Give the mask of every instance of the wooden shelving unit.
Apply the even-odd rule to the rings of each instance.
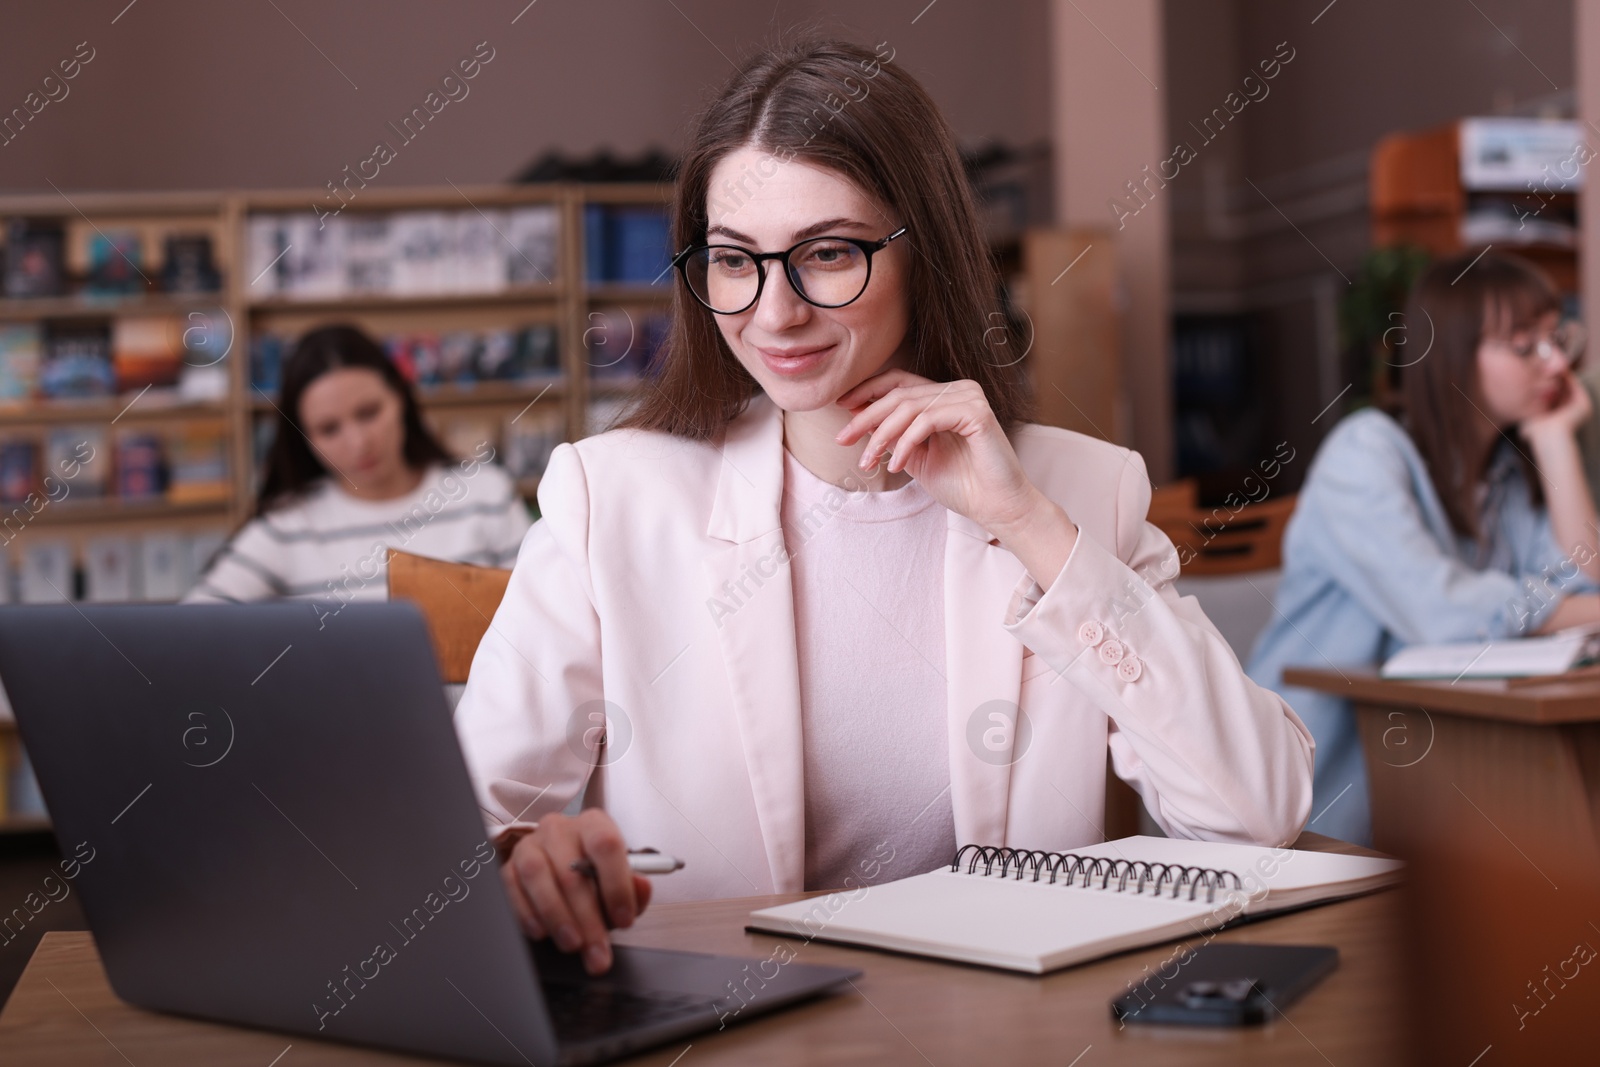
[[[596,375],[592,385],[584,341],[593,313],[601,309],[660,310],[670,301],[671,285],[586,284],[583,214],[586,204],[668,204],[671,188],[657,185],[583,185],[555,184],[363,190],[346,208],[346,214],[500,209],[529,204],[550,204],[559,211],[558,268],[552,282],[479,293],[444,292],[418,295],[356,294],[327,299],[302,299],[274,294],[253,295],[246,271],[246,224],[253,214],[305,211],[325,198],[325,190],[281,190],[233,193],[79,194],[0,198],[0,219],[25,216],[60,218],[69,227],[69,272],[81,273],[82,255],[71,252],[79,230],[135,229],[154,238],[175,230],[209,233],[224,285],[218,293],[191,295],[150,292],[126,296],[76,295],[32,299],[0,298],[0,323],[147,316],[183,316],[220,309],[232,326],[228,395],[224,400],[180,402],[157,396],[0,404],[0,435],[74,424],[177,429],[185,419],[221,419],[227,422],[232,493],[225,503],[205,506],[100,499],[92,504],[74,501],[69,518],[41,512],[40,522],[86,527],[140,520],[207,520],[221,528],[235,527],[250,514],[253,492],[253,422],[273,415],[273,401],[252,388],[249,363],[252,339],[265,329],[294,334],[327,322],[349,321],[378,334],[399,330],[447,330],[545,322],[556,326],[562,371],[546,379],[419,387],[419,397],[428,416],[516,413],[527,405],[560,405],[568,441],[585,433],[589,398],[627,395],[637,388],[637,379]],[[521,482],[531,497],[537,477]]]
[[[1466,241],[1462,227],[1474,208],[1473,200],[1503,199],[1513,211],[1548,220],[1573,217],[1576,205],[1576,193],[1556,192],[1539,196],[1521,189],[1472,189],[1462,184],[1462,125],[1459,121],[1423,131],[1397,133],[1381,138],[1373,148],[1369,171],[1372,244],[1378,248],[1400,244],[1416,244],[1437,257],[1485,244],[1522,256],[1546,271],[1563,294],[1577,294],[1578,254],[1575,245],[1527,238],[1520,232],[1505,234],[1488,241]]]
[[[625,397],[639,387],[637,378],[597,375],[592,385],[585,338],[595,312],[619,308],[635,315],[667,308],[672,286],[586,284],[584,208],[589,204],[667,205],[669,186],[558,184],[364,189],[343,214],[413,211],[489,211],[533,204],[550,204],[558,210],[557,271],[551,282],[478,293],[445,292],[415,295],[354,294],[332,299],[301,299],[252,291],[246,267],[248,221],[253,214],[306,212],[327,195],[325,190],[127,194],[75,193],[0,198],[0,218],[35,217],[60,219],[66,227],[68,275],[83,276],[87,233],[135,229],[157,262],[142,265],[147,276],[158,277],[161,235],[177,231],[209,234],[223,286],[219,292],[183,296],[155,291],[126,296],[72,295],[32,299],[0,299],[0,324],[65,320],[113,320],[122,316],[186,316],[220,311],[230,324],[232,343],[221,362],[228,370],[227,396],[217,400],[179,402],[156,391],[79,401],[53,400],[0,403],[0,437],[39,436],[66,425],[93,425],[106,431],[108,444],[127,425],[164,434],[206,419],[226,426],[230,474],[227,497],[209,502],[89,498],[74,492],[32,514],[19,535],[0,545],[15,570],[31,537],[67,543],[80,562],[88,542],[97,536],[165,531],[228,533],[253,511],[255,422],[275,416],[274,401],[251,387],[251,341],[265,330],[294,336],[316,325],[349,321],[373,333],[498,329],[545,323],[555,326],[561,371],[539,379],[421,386],[417,393],[430,423],[466,419],[497,426],[534,408],[555,411],[568,441],[588,433],[590,399]],[[0,831],[43,823],[5,817],[5,782],[17,756],[14,725],[0,719]],[[536,475],[518,479],[519,490],[532,502],[540,480]],[[0,505],[0,518],[19,505]]]

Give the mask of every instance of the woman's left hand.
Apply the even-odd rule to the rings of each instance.
[[[942,384],[898,368],[875,375],[838,397],[837,403],[855,413],[836,440],[845,446],[870,433],[862,455],[862,470],[871,470],[885,451],[890,454],[887,471],[905,471],[942,505],[973,520],[994,534],[1021,521],[1044,500],[1042,495],[1030,481],[978,383],[967,379]]]

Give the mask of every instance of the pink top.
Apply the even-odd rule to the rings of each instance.
[[[895,490],[848,492],[817,477],[785,450],[781,518],[791,566],[804,745],[805,889],[850,888],[926,872],[950,860],[956,848],[948,756],[943,599],[947,511],[913,481]]]

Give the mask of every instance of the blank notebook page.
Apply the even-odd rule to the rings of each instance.
[[[1021,879],[982,874],[983,862],[969,875],[965,859],[959,872],[939,870],[862,890],[813,898],[751,913],[748,927],[780,934],[845,942],[1038,973],[1149,944],[1202,932],[1232,915],[1221,892],[1209,904],[1203,887],[1191,902],[1187,888],[1174,900],[1169,886],[1158,898],[1149,886],[1135,894],[1133,880],[1119,893],[1117,876],[1102,890],[1097,875],[1088,886],[1048,881],[1049,873],[1034,882],[1031,867]],[[1398,861],[1160,838],[1136,837],[1073,849],[1072,855],[1233,871],[1247,893],[1266,885],[1268,891],[1246,909],[1261,912],[1367,891],[1397,881],[1401,865]]]

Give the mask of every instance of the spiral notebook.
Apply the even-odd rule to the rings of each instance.
[[[1403,865],[1397,860],[1140,836],[1087,846],[1063,853],[963,845],[949,866],[901,880],[753,911],[746,929],[855,944],[1039,974],[1127,950],[1206,932],[1243,916],[1255,917],[1370,892],[1399,882]]]

